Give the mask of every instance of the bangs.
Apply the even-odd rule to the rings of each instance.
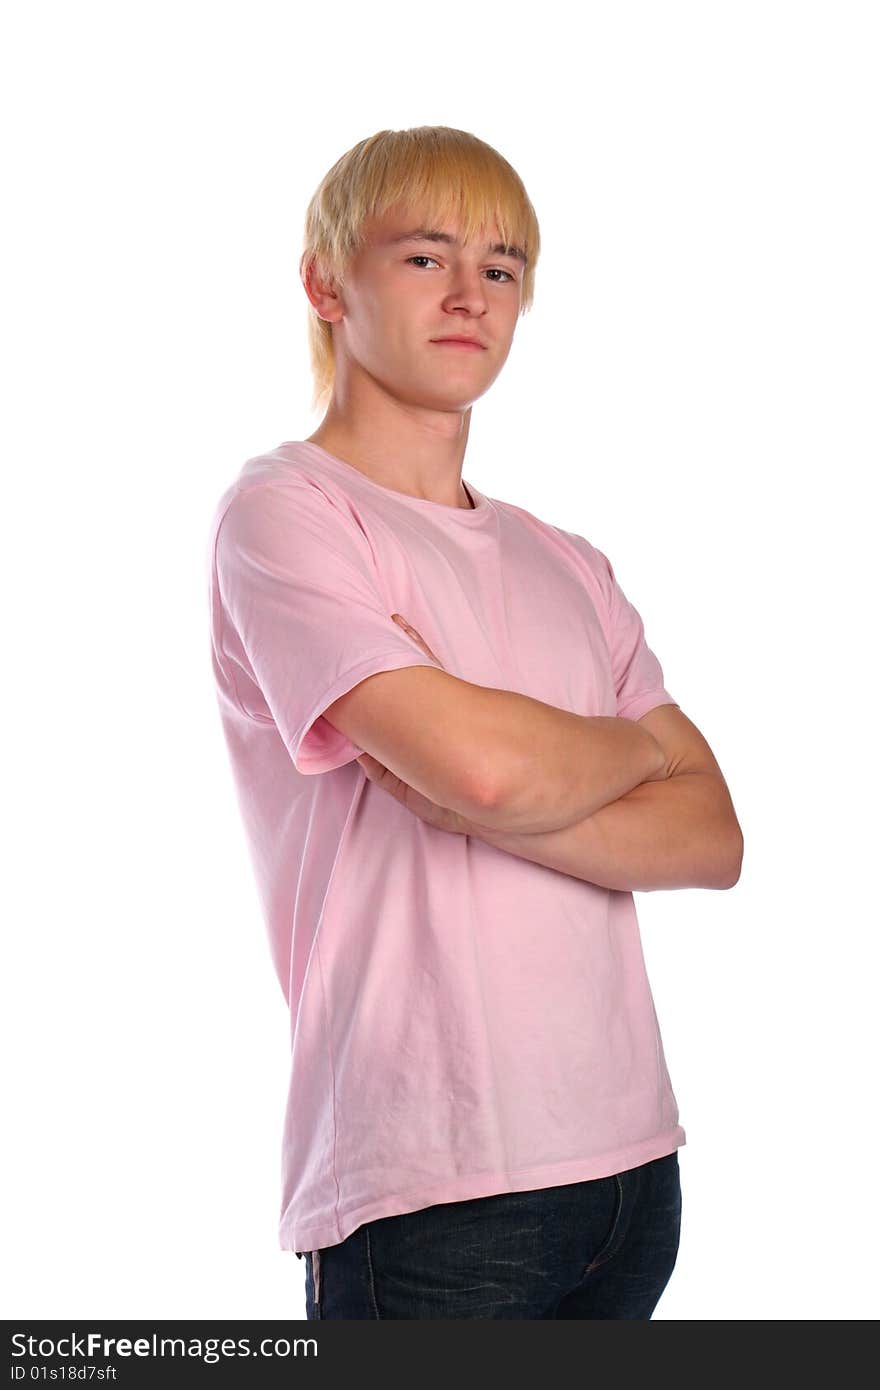
[[[473,135],[447,127],[420,127],[409,130],[381,132],[355,146],[330,170],[311,205],[310,241],[325,254],[320,258],[342,284],[346,262],[364,245],[365,224],[393,210],[407,211],[425,225],[441,226],[450,218],[460,223],[464,241],[487,237],[494,224],[504,244],[520,248],[526,257],[525,269],[533,269],[540,246],[537,217],[519,175],[497,151]]]
[[[473,151],[455,147],[430,151],[427,159],[420,151],[399,146],[395,166],[369,198],[365,217],[381,217],[393,210],[405,210],[413,215],[414,224],[441,228],[450,221],[459,222],[464,241],[487,239],[494,225],[505,245],[520,247],[529,262],[534,252],[535,233],[521,191],[494,159],[475,159]]]

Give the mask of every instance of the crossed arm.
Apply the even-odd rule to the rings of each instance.
[[[436,804],[406,784],[366,752],[357,759],[367,775],[419,817],[446,830],[466,834],[525,859],[610,889],[647,891],[688,887],[731,888],[739,879],[743,854],[743,835],[721,770],[706,739],[677,705],[665,704],[654,708],[637,721],[658,742],[666,758],[666,777],[644,781],[584,818],[559,829],[535,832],[515,831],[486,824]],[[404,623],[414,640],[433,657],[420,635]]]
[[[669,704],[657,707],[637,721],[650,731],[667,753],[669,773],[665,780],[646,781],[586,818],[560,830],[529,834],[494,829],[463,820],[462,831],[515,855],[608,888],[645,891],[691,887],[726,889],[735,885],[739,877],[743,853],[743,837],[723,775],[705,739],[677,706]]]

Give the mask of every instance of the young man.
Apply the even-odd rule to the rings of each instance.
[[[463,131],[426,127],[370,137],[333,166],[310,205],[300,273],[311,308],[312,363],[326,415],[313,435],[250,459],[220,500],[210,538],[212,653],[219,705],[279,979],[291,1012],[292,1066],[284,1132],[280,1245],[305,1256],[308,1318],[650,1318],[677,1259],[681,1206],[677,1150],[685,1143],[644,965],[632,889],[733,886],[739,876],[743,839],[724,779],[706,741],[664,687],[662,670],[606,556],[585,539],[484,493],[461,477],[472,406],[498,376],[532,292],[538,225],[519,178],[498,153]]]

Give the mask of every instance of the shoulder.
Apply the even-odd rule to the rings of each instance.
[[[216,508],[215,523],[217,531],[247,533],[254,527],[272,530],[301,526],[314,530],[326,527],[332,532],[341,528],[351,529],[351,519],[346,500],[332,482],[315,474],[307,465],[295,457],[283,457],[276,450],[248,458],[236,478],[224,492]]]

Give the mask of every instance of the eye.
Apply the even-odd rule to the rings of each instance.
[[[497,267],[492,267],[489,273],[505,275],[508,281],[515,281],[516,277],[509,272]],[[435,265],[439,263],[435,259],[426,255],[415,255],[408,258],[406,263],[418,261],[433,261]],[[496,281],[493,283],[506,283]]]

